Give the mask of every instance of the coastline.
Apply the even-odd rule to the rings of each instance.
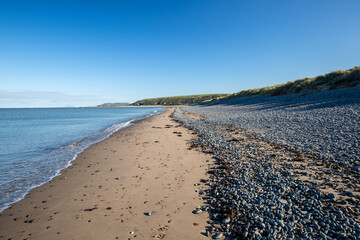
[[[105,127],[92,134],[86,136],[79,139],[74,138],[72,143],[71,141],[65,144],[61,144],[56,146],[51,147],[53,153],[52,153],[51,157],[55,159],[61,159],[54,168],[50,169],[43,175],[39,174],[43,178],[35,182],[31,181],[25,181],[23,185],[14,187],[20,193],[11,198],[5,199],[1,202],[0,209],[0,214],[6,209],[15,203],[23,199],[31,190],[40,186],[50,181],[55,177],[61,175],[61,170],[68,168],[81,152],[82,152],[93,145],[104,140],[109,137],[116,132],[129,126],[137,122],[152,116],[160,114],[165,111],[164,108],[159,110],[155,110],[147,115],[137,116],[124,121],[121,121]],[[11,194],[11,189],[5,189],[1,192],[5,193],[9,192]],[[50,157],[43,152],[41,156]],[[20,177],[26,177],[25,175]]]
[[[114,133],[102,141],[94,144],[79,154],[69,167],[62,170],[60,174],[47,183],[31,190],[24,198],[3,211],[0,216],[0,239],[96,239],[100,237],[106,239],[120,239],[137,237],[138,239],[157,237],[202,239],[207,217],[205,214],[195,215],[191,211],[197,206],[202,204],[197,192],[199,180],[205,177],[205,170],[208,157],[197,151],[187,151],[186,141],[192,138],[191,132],[173,122],[170,115],[174,108],[167,108],[164,113],[138,120],[133,124]],[[151,216],[146,216],[147,212],[151,212]]]

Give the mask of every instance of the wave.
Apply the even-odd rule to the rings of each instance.
[[[116,132],[132,125],[135,121],[147,118],[161,113],[165,110],[155,110],[147,115],[132,119],[128,121],[114,124],[92,135],[84,137],[73,142],[73,143],[49,149],[37,155],[33,155],[31,159],[25,158],[19,162],[13,164],[14,173],[26,170],[31,172],[30,176],[23,178],[17,178],[4,182],[0,186],[0,213],[10,206],[14,203],[24,198],[31,190],[44,184],[50,181],[55,177],[61,175],[61,171],[69,167],[79,154],[91,146],[106,139]],[[32,165],[29,164],[31,161]],[[2,174],[0,170],[0,175]]]

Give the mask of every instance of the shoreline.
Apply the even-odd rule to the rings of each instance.
[[[194,186],[206,174],[204,169],[207,157],[199,152],[187,150],[185,139],[189,140],[192,136],[190,131],[173,122],[169,115],[173,108],[166,108],[164,112],[135,121],[130,125],[115,132],[105,139],[92,145],[77,155],[70,166],[61,170],[59,174],[47,183],[33,189],[21,200],[13,204],[0,214],[0,239],[46,239],[50,238],[61,239],[96,239],[100,236],[106,239],[119,239],[136,237],[143,238],[170,236],[181,237],[197,234],[191,239],[200,239],[204,237],[200,232],[204,230],[206,219],[205,215],[192,215],[192,210],[202,203],[195,191],[200,186]],[[138,208],[143,209],[144,205],[148,205],[152,216],[147,216],[144,211],[133,213]],[[110,218],[112,227],[109,231],[109,222],[105,227],[106,218]],[[189,159],[196,160],[199,166],[195,167]],[[147,192],[143,197],[136,196],[141,192]],[[179,161],[170,161],[169,156],[172,156]],[[197,172],[189,177],[183,177],[192,172]],[[183,231],[183,224],[188,225],[187,230]],[[149,220],[157,225],[149,226]],[[172,209],[165,214],[163,209]],[[174,134],[176,128],[181,134]],[[145,167],[139,167],[144,164],[151,164]],[[159,188],[153,185],[160,182]],[[142,180],[154,175],[152,179]],[[182,222],[178,226],[173,223]],[[182,199],[182,204],[176,199]],[[188,223],[182,221],[191,219]],[[182,183],[188,183],[184,187]],[[120,228],[118,224],[125,226]],[[155,192],[158,197],[153,196]],[[109,159],[114,157],[118,159]]]
[[[77,156],[95,144],[99,142],[101,142],[110,137],[117,132],[130,126],[138,122],[146,119],[152,116],[155,116],[163,113],[166,110],[162,110],[160,111],[152,112],[151,114],[142,116],[142,117],[131,119],[129,121],[123,122],[115,123],[101,130],[100,132],[104,132],[108,129],[120,124],[123,124],[123,126],[117,129],[110,131],[107,136],[104,136],[88,144],[91,144],[85,147],[86,148],[79,149],[79,152],[74,153],[71,158],[68,159],[64,165],[64,166],[57,170],[51,175],[47,181],[36,184],[32,186],[25,190],[24,189],[25,193],[21,196],[17,198],[10,203],[5,205],[4,208],[0,209],[0,214],[7,209],[17,202],[20,201],[25,198],[25,197],[30,191],[43,185],[47,183],[56,177],[61,175],[61,172],[71,166],[73,161],[77,158]],[[96,135],[92,136],[87,136],[77,140],[70,144],[62,146],[57,146],[58,149],[69,146],[78,146],[78,144],[88,139],[89,138],[93,137]]]

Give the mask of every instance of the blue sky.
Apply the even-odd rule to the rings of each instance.
[[[0,107],[35,107],[90,106],[107,102],[132,102],[143,98],[154,97],[212,93],[231,93],[246,89],[272,85],[306,77],[314,76],[336,70],[352,68],[360,63],[360,0],[322,0],[226,1],[202,0],[144,1],[133,0],[123,1],[34,1],[0,0]]]

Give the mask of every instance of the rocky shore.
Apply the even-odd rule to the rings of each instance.
[[[213,238],[238,239],[360,239],[360,191],[359,150],[360,106],[359,102],[360,88],[351,88],[317,93],[299,94],[275,97],[252,97],[233,100],[222,105],[189,107],[175,111],[172,117],[187,127],[198,133],[198,137],[189,143],[189,149],[196,149],[212,155],[215,164],[208,172],[209,179],[203,179],[208,188],[198,192],[207,203],[201,209],[208,211],[210,218],[207,234]],[[200,214],[204,213],[195,209],[195,213]]]

